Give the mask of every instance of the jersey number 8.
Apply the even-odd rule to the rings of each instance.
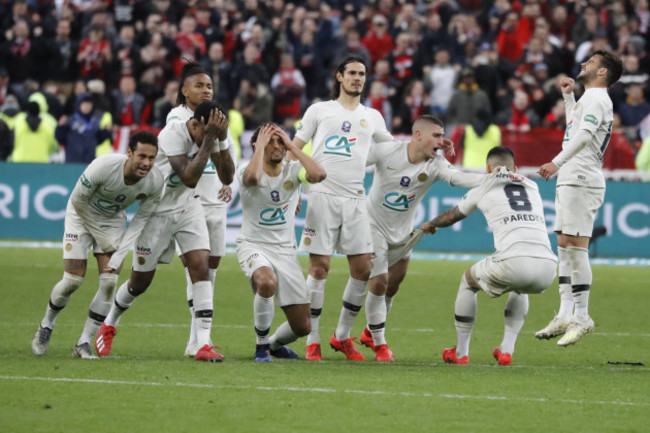
[[[525,189],[522,185],[515,185],[511,184],[504,187],[504,191],[509,201],[509,204],[512,210],[517,211],[531,211],[532,207]]]

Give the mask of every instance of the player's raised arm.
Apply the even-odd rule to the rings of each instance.
[[[290,155],[293,155],[303,166],[306,172],[305,177],[309,183],[317,183],[322,181],[326,178],[327,174],[324,168],[310,156],[305,153],[291,141],[284,130],[276,126],[275,129],[275,133],[278,134],[283,141]],[[294,142],[296,140],[302,142],[302,140],[294,138]]]
[[[271,139],[274,132],[273,124],[264,124],[259,130],[257,137],[253,137],[252,144],[254,148],[254,152],[253,156],[246,167],[242,176],[242,184],[246,186],[253,186],[258,185],[262,177],[263,172],[265,148]]]

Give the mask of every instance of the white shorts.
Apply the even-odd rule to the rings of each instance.
[[[372,231],[372,239],[374,250],[373,256],[371,260],[372,267],[371,270],[370,278],[387,273],[389,268],[401,260],[410,258],[412,249],[405,251],[403,248],[408,239],[403,243],[396,245],[390,245],[382,234],[377,231]]]
[[[94,254],[102,254],[104,253],[96,244],[92,236],[83,223],[82,219],[74,212],[66,212],[64,225],[63,248],[63,258],[75,260],[87,260],[89,252],[92,248]],[[101,222],[101,226],[105,234],[106,234],[115,241],[116,247],[126,229],[126,223],[125,218],[119,217],[115,217]]]
[[[542,292],[552,284],[557,274],[557,262],[551,259],[530,257],[516,257],[495,261],[492,255],[474,264],[470,269],[471,275],[485,293],[491,297],[497,297],[511,291],[530,294],[537,294]]]
[[[183,209],[179,211],[160,215],[151,215],[137,241],[133,258],[133,271],[146,272],[156,269],[159,260],[167,263],[165,255],[171,251],[173,257],[174,243],[171,241],[175,240],[180,250],[181,255],[193,250],[209,250],[208,232],[202,208],[198,201],[194,200]]]
[[[312,192],[309,197],[305,223],[300,241],[300,251],[316,254],[330,256],[336,251],[341,254],[350,255],[364,254],[373,252],[372,239],[365,199],[357,199]]]
[[[603,205],[605,193],[605,188],[590,188],[577,186],[561,185],[556,188],[555,208],[556,212],[556,217],[554,227],[554,232],[559,232],[566,235],[591,237],[593,229],[596,212]]]
[[[294,249],[280,249],[276,247],[270,248],[261,244],[237,240],[237,253],[240,266],[246,275],[250,279],[256,270],[262,267],[270,267],[277,277],[278,283],[275,295],[277,305],[281,307],[285,306],[310,303],[310,298],[307,291],[305,277]]]
[[[203,208],[209,234],[210,248],[210,256],[217,257],[221,257],[225,256],[226,250],[227,210],[227,206],[209,206],[203,205]]]

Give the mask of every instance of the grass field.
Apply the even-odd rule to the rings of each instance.
[[[213,338],[228,358],[221,364],[199,363],[182,357],[190,324],[180,261],[160,267],[153,285],[122,318],[110,359],[82,361],[71,357],[98,280],[92,262],[88,277],[58,319],[47,355],[38,359],[31,353],[30,342],[42,317],[52,285],[62,276],[61,252],[56,249],[1,248],[0,383],[0,432],[368,432],[372,431],[437,432],[650,432],[650,328],[648,319],[650,268],[595,266],[590,312],[598,327],[572,348],[558,348],[553,341],[537,341],[532,333],[546,324],[559,304],[556,284],[544,294],[530,297],[530,311],[510,367],[499,367],[490,354],[502,339],[504,298],[493,300],[479,293],[479,311],[471,346],[470,366],[444,365],[440,351],[454,343],[453,306],[460,276],[470,263],[445,261],[414,261],[388,319],[387,338],[398,362],[387,364],[350,362],[323,345],[324,362],[283,361],[260,365],[252,361],[254,346],[251,291],[232,253],[224,259],[217,277]],[[321,337],[327,342],[338,320],[342,288],[347,278],[345,259],[335,258],[327,285],[326,300],[321,325]],[[358,336],[366,320],[363,309],[353,332]],[[304,340],[292,344],[298,353],[304,354]],[[643,362],[643,367],[608,362]],[[276,326],[282,318],[281,310],[276,311]],[[372,360],[369,349],[361,351]],[[129,276],[124,271],[120,283]]]

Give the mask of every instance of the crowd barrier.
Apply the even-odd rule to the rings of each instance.
[[[83,165],[21,164],[0,163],[0,239],[59,240],[63,237],[63,221],[68,197],[84,167]],[[603,227],[607,232],[592,243],[592,253],[608,257],[637,257],[650,258],[650,184],[637,182],[608,182],[605,203],[598,213],[595,225]],[[478,212],[464,220],[431,236],[426,236],[417,247],[418,250],[449,252],[489,252],[493,250],[493,240],[482,215]],[[420,204],[416,214],[416,226],[455,205],[467,190],[454,188],[440,182],[433,185]],[[547,226],[551,232],[555,216],[554,207],[555,181],[537,180],[543,200]],[[235,195],[228,212],[228,243],[233,244],[242,220],[240,201],[235,189]],[[302,209],[296,220],[296,235],[300,235],[309,198],[305,194]],[[366,187],[371,186],[373,175],[369,172],[366,178]],[[551,235],[552,242],[555,246],[555,236]]]

